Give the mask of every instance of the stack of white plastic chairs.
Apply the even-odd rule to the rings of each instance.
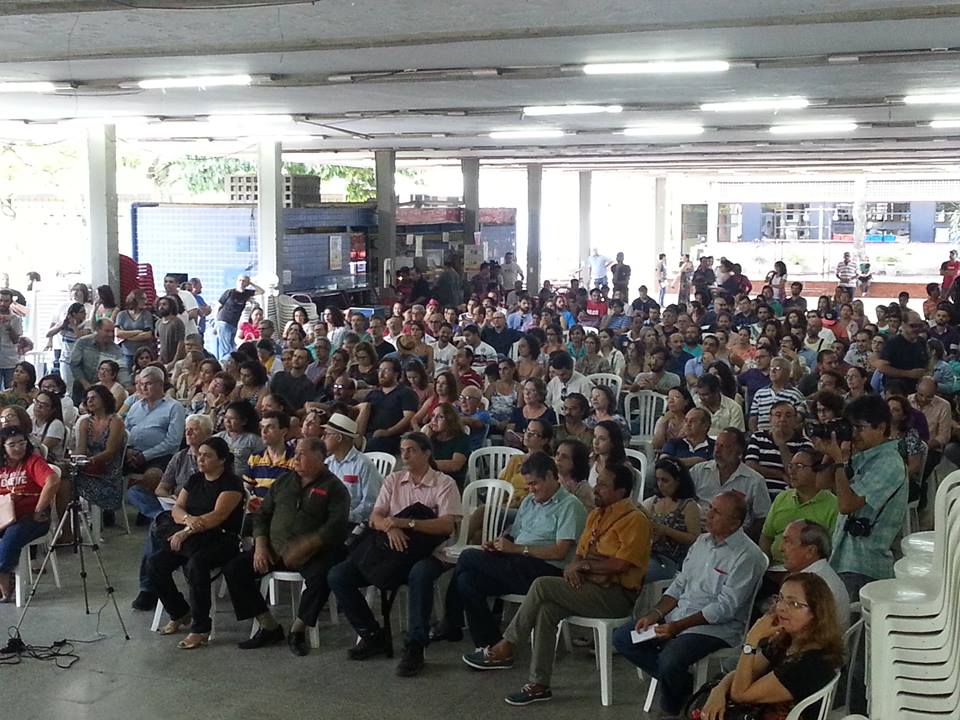
[[[867,675],[870,720],[954,720],[960,716],[960,471],[954,471],[942,481],[936,495],[934,532],[910,535],[901,542],[908,562],[899,562],[897,579],[870,583],[861,590],[861,606],[867,629]]]

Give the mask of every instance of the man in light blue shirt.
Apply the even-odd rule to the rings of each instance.
[[[525,331],[533,320],[530,310],[530,299],[525,295],[518,300],[518,309],[506,316],[507,328],[519,331]]]
[[[349,521],[354,524],[367,524],[383,482],[383,477],[372,461],[356,449],[354,442],[357,436],[357,427],[354,421],[340,413],[334,413],[323,427],[323,441],[327,452],[326,465],[330,472],[341,480],[349,492],[351,497]]]
[[[181,403],[164,396],[164,372],[158,367],[147,367],[139,373],[136,382],[137,391],[141,399],[133,403],[125,419],[125,425],[128,436],[127,450],[125,458],[125,470],[129,473],[144,473],[139,483],[149,490],[155,489],[161,479],[163,470],[179,447],[184,436],[186,411]]]
[[[555,461],[543,452],[530,454],[520,468],[530,492],[521,503],[511,528],[500,537],[478,549],[466,549],[460,556],[446,596],[444,620],[431,631],[431,639],[445,638],[452,641],[461,638],[464,615],[476,647],[491,647],[501,640],[500,626],[490,609],[489,600],[505,594],[525,595],[537,577],[562,575],[563,568],[575,549],[586,522],[586,509],[580,501],[559,484]]]
[[[748,512],[743,496],[736,492],[724,492],[714,497],[705,519],[706,533],[700,536],[689,549],[680,572],[652,610],[617,629],[613,636],[614,645],[623,656],[659,682],[661,707],[664,715],[677,715],[694,689],[690,666],[715,651],[742,642],[755,593],[767,567],[767,560],[762,550],[747,537],[742,528]],[[641,632],[655,626],[656,638],[635,644],[631,637],[631,631]]]

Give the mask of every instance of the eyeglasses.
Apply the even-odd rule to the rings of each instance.
[[[810,605],[792,598],[787,598],[780,594],[776,594],[773,598],[775,605],[784,605],[792,610],[796,610],[810,607]]]

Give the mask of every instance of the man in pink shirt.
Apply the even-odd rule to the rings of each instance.
[[[916,392],[908,396],[909,403],[916,409],[921,411],[926,419],[929,431],[928,450],[927,461],[922,473],[923,481],[922,486],[926,487],[926,479],[932,470],[940,463],[944,449],[951,440],[953,422],[950,402],[937,395],[937,383],[931,376],[925,376],[918,381]],[[921,506],[926,506],[925,493],[921,493]]]
[[[390,547],[397,551],[407,551],[411,532],[448,537],[455,532],[457,519],[462,513],[460,495],[455,480],[433,468],[431,441],[425,434],[415,432],[404,434],[400,444],[400,453],[405,469],[387,476],[379,492],[369,523],[371,527],[386,534]],[[435,582],[447,568],[441,560],[439,549],[431,555],[415,562],[407,578],[408,594],[408,630],[402,657],[397,667],[397,675],[405,677],[417,675],[424,666],[424,648],[428,643]],[[340,607],[359,636],[357,643],[347,654],[351,660],[365,660],[379,654],[393,654],[387,638],[360,590],[371,584],[350,558],[330,569],[328,581]],[[401,512],[418,502],[435,513],[436,518],[419,520],[396,516]]]

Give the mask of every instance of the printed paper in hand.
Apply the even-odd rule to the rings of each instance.
[[[634,644],[637,644],[651,640],[656,638],[656,631],[657,625],[649,626],[642,632],[638,632],[635,630],[631,631],[631,639]]]

